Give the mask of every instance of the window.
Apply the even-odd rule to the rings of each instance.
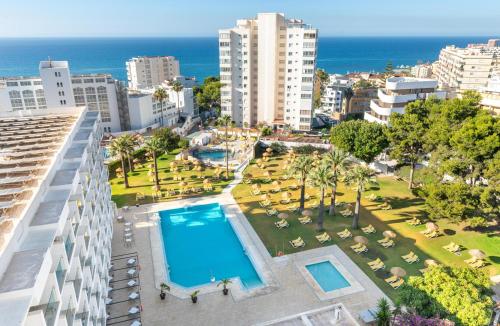
[[[228,42],[220,42],[219,45],[221,47],[229,47],[230,45],[230,43]]]
[[[34,97],[34,95],[33,91],[29,90],[25,90],[22,92],[23,98],[32,97],[30,98]]]
[[[303,54],[303,56],[308,56],[306,57],[313,56],[315,55],[315,52],[313,51],[304,51]]]
[[[11,99],[16,99],[21,98],[21,95],[19,91],[13,90],[14,91],[9,91],[9,95]]]
[[[75,84],[81,84],[82,82],[82,80],[80,79],[72,79],[72,83]]]
[[[94,79],[84,79],[84,83],[94,83]]]
[[[94,87],[86,87],[85,89],[85,93],[88,94],[96,94],[96,91]]]
[[[7,84],[6,85],[11,87],[16,86],[18,86],[18,82],[16,82],[9,81],[5,83]]]
[[[302,82],[312,82],[313,80],[313,78],[311,77],[302,77]]]
[[[301,99],[311,99],[311,94],[301,94]]]
[[[31,86],[31,81],[21,81],[20,84],[22,86]]]
[[[44,97],[44,90],[42,89],[38,89],[35,91],[36,97]]]
[[[303,65],[314,65],[314,60],[303,60]]]
[[[97,89],[97,93],[100,94],[107,94],[106,87],[102,86],[99,86]]]
[[[42,85],[42,82],[39,80],[37,80],[33,82],[33,85],[39,86],[37,85]]]

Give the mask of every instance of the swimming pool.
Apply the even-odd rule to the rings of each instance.
[[[351,285],[338,270],[333,265],[330,261],[323,261],[323,262],[307,265],[305,266],[308,272],[312,275],[315,280],[320,286],[324,292],[334,291],[339,289],[348,287]]]
[[[193,155],[197,158],[203,160],[220,161],[224,161],[226,156],[225,150],[219,149],[213,149],[209,150],[194,150]]]
[[[226,218],[222,209],[218,203],[168,210],[160,211],[160,225],[167,262],[169,267],[168,272],[171,281],[184,287],[194,287],[210,283],[213,278],[216,282],[226,278],[239,277],[246,290],[264,285],[243,248],[230,223]]]

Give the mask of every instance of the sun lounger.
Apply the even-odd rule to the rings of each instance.
[[[464,260],[464,262],[470,265],[471,264],[477,261],[477,258],[473,257],[472,258]]]
[[[331,239],[330,235],[325,232],[326,233],[321,234],[316,236],[316,238],[319,242],[323,244],[324,243],[330,241],[331,241]]]
[[[386,237],[384,238],[376,241],[380,244],[385,243],[390,241],[390,239]]]
[[[388,242],[381,243],[381,245],[385,248],[387,248],[395,246],[395,242],[393,240],[389,240]]]
[[[364,244],[360,244],[362,245],[358,247],[359,248],[353,249],[356,253],[361,254],[359,253],[367,252],[368,250],[368,249]]]
[[[353,213],[350,209],[346,209],[342,211],[340,211],[340,214],[345,217],[349,217],[353,215]]]
[[[371,224],[366,227],[363,227],[362,230],[365,234],[369,234],[377,232],[376,231],[376,230]]]
[[[267,215],[270,216],[274,216],[278,214],[278,211],[274,209],[267,209],[266,212]]]
[[[484,260],[479,259],[474,262],[470,264],[469,265],[474,268],[480,268],[485,266],[485,264]]]
[[[413,219],[410,219],[406,221],[409,225],[416,226],[422,224],[422,221],[420,219],[416,218],[411,218]]]
[[[401,256],[405,261],[411,264],[415,262],[419,261],[419,257],[413,252],[410,252],[409,254]]]
[[[311,209],[315,209],[319,207],[319,205],[317,201],[313,201],[315,202],[311,203],[310,207]]]
[[[400,278],[400,279],[394,282],[390,283],[389,284],[395,289],[399,288],[400,286],[404,284],[404,279]]]
[[[289,241],[290,245],[295,248],[303,247],[305,246],[305,242],[303,241],[301,237],[298,237],[297,239]]]
[[[376,265],[381,263],[383,261],[379,258],[376,258],[376,259],[367,263],[367,264],[371,266],[372,265]]]
[[[252,190],[252,194],[255,195],[260,195],[261,194],[260,190]]]
[[[282,220],[275,222],[275,226],[279,229],[285,228],[289,227],[289,223],[286,220],[282,219]]]
[[[337,233],[337,234],[340,238],[345,239],[352,237],[352,233],[347,229],[346,229],[342,231]]]
[[[312,223],[312,219],[310,217],[306,216],[304,217],[299,217],[298,219],[301,224],[307,224]]]
[[[432,231],[432,232],[424,234],[427,238],[434,238],[439,236],[440,235],[438,231]]]
[[[445,246],[443,246],[444,249],[455,254],[456,255],[461,255],[461,249],[460,245],[456,244],[453,242],[451,242],[451,243]]]
[[[382,262],[380,262],[380,263],[372,265],[369,265],[369,266],[373,271],[377,271],[381,269],[384,269],[385,268],[385,264]]]
[[[280,203],[283,204],[289,204],[291,201],[289,198],[285,200],[284,199],[280,200]]]
[[[398,281],[399,277],[395,276],[391,276],[391,277],[385,279],[386,282],[389,283],[393,283],[397,281]]]
[[[291,205],[287,207],[287,210],[291,212],[295,212],[299,210],[299,207],[296,205]]]
[[[363,245],[361,243],[357,243],[354,245],[350,246],[350,248],[354,250],[359,248]]]
[[[263,208],[266,208],[271,205],[271,202],[267,200],[265,201],[259,201],[259,205]]]

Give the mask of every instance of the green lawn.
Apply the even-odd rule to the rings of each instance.
[[[149,166],[153,161],[149,161],[144,164],[137,166],[134,172],[128,172],[130,188],[125,188],[123,178],[117,178],[110,170],[110,181],[112,193],[112,198],[118,207],[135,205],[136,203],[141,204],[151,203],[155,201],[164,201],[190,197],[193,196],[202,196],[218,194],[226,187],[233,177],[231,172],[229,180],[218,180],[213,178],[215,173],[215,168],[205,168],[201,173],[208,178],[212,178],[213,191],[209,191],[195,194],[190,193],[182,196],[178,195],[154,200],[152,196],[154,183],[150,179],[148,175]],[[175,155],[180,152],[176,150],[171,153],[160,156],[158,160],[160,187],[163,194],[167,189],[180,190],[179,181],[173,180],[174,173],[170,172],[170,162],[174,161]],[[199,172],[192,170],[184,171],[180,162],[179,164],[180,170],[177,174],[181,175],[188,184],[188,188],[195,187],[203,188],[203,179],[198,178]],[[136,193],[141,193],[145,195],[145,199],[136,201]],[[220,175],[223,177],[225,172]]]
[[[408,191],[406,182],[398,181],[391,177],[378,177],[378,186],[367,191],[363,196],[360,222],[362,227],[371,224],[378,230],[375,234],[365,235],[359,230],[354,230],[352,234],[366,236],[369,240],[367,253],[358,255],[348,247],[354,244],[353,239],[342,240],[335,234],[346,228],[351,229],[352,219],[338,215],[325,217],[324,228],[333,238],[333,243],[339,245],[381,289],[394,299],[396,291],[385,283],[384,278],[388,276],[388,270],[395,266],[403,267],[410,275],[419,275],[419,269],[424,268],[423,261],[429,258],[435,259],[445,264],[465,266],[463,260],[470,257],[465,250],[460,257],[446,251],[441,247],[452,241],[461,245],[466,249],[482,249],[488,256],[488,266],[482,269],[491,275],[499,274],[500,270],[500,238],[491,233],[483,233],[462,230],[463,226],[455,225],[442,221],[437,222],[444,234],[436,239],[428,239],[418,232],[424,230],[424,226],[414,227],[409,225],[404,221],[414,216],[422,217],[423,201],[413,195]],[[291,214],[288,220],[291,226],[287,229],[279,230],[273,225],[277,218],[267,216],[259,204],[260,197],[251,194],[251,185],[242,183],[233,190],[233,195],[269,251],[274,257],[280,251],[286,254],[318,247],[322,245],[313,237],[317,234],[316,224],[302,225],[297,221],[298,213]],[[396,247],[385,249],[375,241],[382,238],[382,233],[386,230],[392,230],[397,233]],[[280,204],[281,194],[272,194],[269,190],[274,187],[270,184],[262,184],[262,191],[270,194],[273,205],[279,212],[288,212],[285,205]],[[278,179],[283,173],[281,157],[275,157],[267,164],[274,180]],[[392,209],[384,211],[376,207],[379,203],[369,201],[363,197],[372,193],[381,196],[391,204]],[[338,190],[337,200],[352,203],[356,200],[354,192],[341,184]],[[386,270],[374,272],[369,269],[367,262],[379,256],[386,264]],[[244,171],[252,174],[254,182],[261,182],[264,172],[253,163]],[[407,264],[400,256],[408,253],[413,250],[420,258],[420,263]],[[293,249],[287,242],[299,236],[306,242],[305,248]],[[305,190],[312,196],[306,204],[306,208],[315,202],[319,202],[316,190],[309,187]],[[298,203],[299,191],[288,190],[292,193],[293,203]],[[289,187],[295,180],[291,179],[283,182],[282,187]],[[316,222],[317,211],[314,211],[313,221]]]

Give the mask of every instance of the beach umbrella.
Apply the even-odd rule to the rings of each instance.
[[[269,171],[265,171],[264,174],[264,176],[269,177],[271,177],[271,172]]]
[[[291,194],[290,192],[283,192],[281,196],[282,196],[283,199],[287,199],[290,198]]]
[[[174,161],[170,162],[169,166],[170,164],[170,167],[176,167],[177,165],[178,164]]]
[[[396,236],[396,233],[390,230],[386,230],[388,231],[384,231],[383,234],[385,237],[390,238],[396,238],[397,234]]]
[[[273,152],[272,148],[268,147],[267,149],[266,147],[266,152],[270,154]]]
[[[180,187],[184,187],[188,185],[187,184],[185,181],[181,181],[179,184]]]
[[[195,160],[193,161],[194,165],[199,165],[202,163],[198,160]]]
[[[123,172],[122,168],[118,167],[115,171],[116,173],[120,173]]]
[[[134,160],[133,158],[133,163],[136,164],[138,164],[140,162],[139,159],[135,158]]]
[[[149,164],[149,166],[147,166],[151,169],[154,169],[154,164]]]
[[[311,217],[313,214],[314,213],[310,210],[306,209],[302,211],[302,215],[305,216]]]
[[[427,230],[431,230],[435,231],[439,229],[439,226],[436,224],[432,222],[428,222],[427,224],[426,222],[426,226]]]
[[[210,179],[204,179],[203,182],[203,184],[209,184],[211,182]]]
[[[430,259],[426,259],[424,262],[424,264],[426,267],[433,266],[438,266],[439,264],[436,260]]]
[[[403,277],[407,274],[405,270],[403,268],[399,267],[394,267],[390,269],[391,274],[398,277]]]
[[[252,187],[254,190],[257,190],[261,188],[260,184],[253,184]]]
[[[471,256],[477,259],[482,259],[486,257],[486,254],[482,251],[478,249],[472,249],[468,251]]]
[[[276,180],[272,182],[272,185],[275,186],[280,186],[281,184],[281,182],[277,180]]]
[[[194,169],[197,171],[202,171],[202,169],[203,169],[201,165],[199,165]]]
[[[365,245],[368,244],[368,239],[366,237],[362,236],[356,236],[355,235],[354,240],[356,243],[360,243]]]
[[[150,176],[151,176],[155,173],[152,171],[148,171],[147,175]]]
[[[270,198],[271,197],[267,194],[262,194],[260,198],[263,200],[269,200]]]
[[[269,153],[267,152],[265,152],[261,155],[265,158],[267,158],[269,155]]]
[[[160,189],[160,186],[154,185],[153,187],[152,185],[152,190],[157,191],[161,190]]]
[[[283,213],[279,213],[277,217],[280,219],[286,219],[290,216],[286,213],[282,212]]]

